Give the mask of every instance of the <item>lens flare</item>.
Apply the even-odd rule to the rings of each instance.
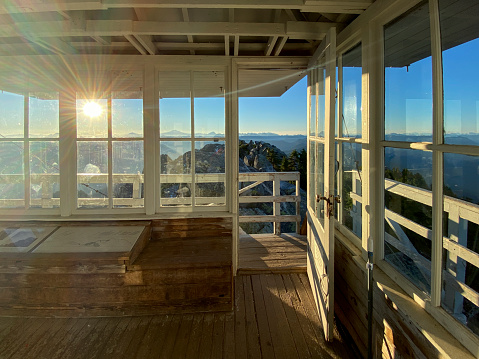
[[[103,111],[102,107],[97,103],[95,102],[89,102],[85,104],[83,108],[83,111],[85,115],[91,118],[97,117],[101,115]]]

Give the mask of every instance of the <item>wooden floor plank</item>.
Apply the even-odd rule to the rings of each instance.
[[[261,356],[261,352],[259,338],[259,334],[257,324],[256,314],[254,302],[253,290],[251,282],[251,277],[247,276],[243,276],[243,282],[245,306],[246,332],[247,345],[249,358],[258,358]]]
[[[224,337],[223,354],[223,358],[228,359],[235,358],[235,321],[234,312],[232,313],[225,313],[225,326]]]
[[[226,313],[215,313],[214,316],[213,338],[212,343],[212,348],[211,359],[219,359],[223,358],[224,335],[225,325],[225,319]]]
[[[88,346],[87,355],[85,355],[89,358],[97,358],[102,351],[106,343],[105,339],[110,337],[115,330],[121,319],[122,318],[105,318],[106,323],[107,322],[106,326],[102,327],[98,327],[96,331],[89,336],[92,338],[91,344]]]
[[[274,351],[268,319],[266,312],[266,305],[264,300],[261,281],[259,275],[253,275],[251,277],[255,306],[255,310],[257,314],[258,327],[261,352],[263,358],[274,358]]]
[[[236,346],[235,351],[237,358],[246,358],[248,354],[247,347],[246,331],[245,310],[244,287],[244,276],[237,276],[235,279],[235,342]]]
[[[122,347],[123,340],[128,342],[123,345],[128,345],[129,341],[124,335],[125,332],[132,319],[131,317],[123,317],[125,318],[120,318],[120,320],[111,336],[107,339],[103,348],[101,352],[99,353],[99,357],[107,359],[107,358],[118,357],[118,355],[124,347]]]
[[[205,313],[203,320],[202,333],[201,340],[198,353],[198,358],[205,359],[210,358],[212,351],[213,336],[214,320],[214,313]]]
[[[139,349],[136,354],[136,358],[147,358],[152,357],[154,350],[156,353],[156,358],[162,350],[171,320],[171,316],[165,316],[156,316],[152,318],[148,327],[144,334],[141,342],[139,345]]]
[[[274,276],[274,278],[279,297],[283,305],[283,307],[291,332],[296,348],[297,353],[300,358],[307,358],[312,357],[308,347],[303,333],[291,298],[287,290],[284,282],[282,277],[278,275],[279,276]]]
[[[281,339],[284,352],[287,358],[298,358],[298,352],[296,348],[292,333],[284,309],[275,280],[275,276],[268,274],[264,276],[270,292],[274,310],[276,315],[276,325],[279,329],[279,334]]]
[[[43,357],[48,358],[62,358],[63,354],[80,334],[88,324],[91,320],[87,318],[75,318],[70,328],[67,328],[63,335],[56,341],[56,346],[54,343],[49,349],[42,351]]]
[[[175,315],[171,315],[171,323],[169,327],[168,332],[165,338],[162,349],[158,357],[161,358],[168,359],[173,357],[173,350],[177,336],[180,327],[182,315],[177,314]]]
[[[86,323],[77,334],[75,338],[73,338],[71,342],[64,346],[60,357],[66,359],[84,357],[85,350],[89,347],[87,345],[91,343],[90,336],[92,333],[94,337],[98,333],[98,329],[100,329],[106,325],[106,321],[99,318],[86,319]],[[99,328],[96,327],[99,326]]]
[[[275,354],[275,358],[279,359],[286,358],[284,359],[298,357],[291,353],[291,349],[287,347],[287,343],[283,341],[284,337],[281,332],[284,329],[280,327],[280,318],[277,314],[276,307],[276,302],[273,294],[272,294],[270,285],[268,282],[268,275],[260,275],[264,300],[266,308],[267,318],[268,316],[269,329],[271,333],[272,344]]]
[[[139,317],[139,321],[137,326],[132,332],[133,335],[130,342],[128,346],[124,352],[122,358],[128,359],[135,358],[137,353],[140,348],[140,344],[142,341],[144,335],[148,328],[149,324],[153,317]]]
[[[176,358],[186,358],[186,353],[192,330],[193,322],[193,314],[187,314],[182,316],[180,326],[178,331],[177,338],[174,344],[173,351],[172,351],[175,355]]]
[[[198,354],[199,348],[201,342],[202,330],[204,315],[203,313],[198,313],[193,315],[193,320],[191,328],[190,336],[188,342],[186,353],[186,358],[193,358]]]
[[[3,343],[3,348],[0,352],[0,358],[8,358],[12,356],[18,350],[25,345],[29,345],[28,341],[33,334],[39,329],[46,320],[42,318],[32,318],[23,322],[21,326],[17,327],[15,331],[13,331],[4,339]]]

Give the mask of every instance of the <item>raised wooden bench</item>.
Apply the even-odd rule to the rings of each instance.
[[[48,223],[51,233],[26,251],[0,252],[0,315],[60,316],[65,317],[88,316],[118,316],[176,312],[221,311],[232,309],[232,297],[231,220],[217,218],[213,219],[180,219],[168,220],[92,223]],[[54,247],[60,248],[63,244],[56,243],[55,237],[74,228],[83,229],[88,239],[81,248],[102,246],[101,237],[95,238],[91,228],[96,227],[99,233],[111,233],[126,226],[134,226],[138,224],[143,226],[137,241],[128,252],[91,251],[69,252],[65,249],[55,252]],[[39,223],[22,223],[22,227],[40,227]],[[10,223],[1,227],[15,228]],[[109,230],[102,230],[102,226],[110,226]]]

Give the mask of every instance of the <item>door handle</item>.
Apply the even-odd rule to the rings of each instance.
[[[321,196],[317,194],[316,197],[316,201],[318,204],[321,200],[325,200],[327,209],[326,212],[326,216],[329,217],[333,214],[334,208],[334,204],[337,203],[341,203],[341,199],[340,196],[329,195],[328,197],[325,196]]]

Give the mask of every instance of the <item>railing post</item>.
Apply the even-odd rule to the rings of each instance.
[[[278,202],[273,202],[273,212],[274,220],[273,224],[274,228],[274,234],[276,235],[280,235],[281,233],[281,222],[278,222],[276,217],[281,215],[280,208],[280,203]],[[275,201],[280,195],[280,179],[275,175],[273,178],[273,194]]]

